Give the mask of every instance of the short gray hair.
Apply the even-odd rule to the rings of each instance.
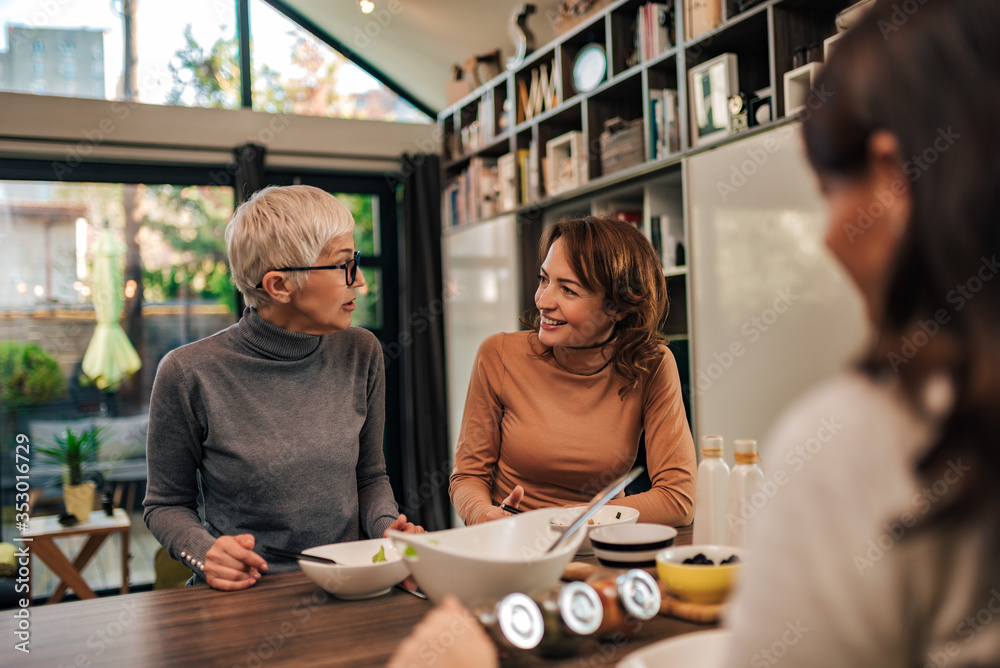
[[[290,186],[270,186],[259,191],[238,207],[227,225],[225,236],[232,280],[248,304],[257,308],[271,304],[272,300],[263,288],[255,288],[266,272],[288,266],[313,266],[321,254],[336,237],[353,232],[355,223],[351,212],[333,196],[318,188],[302,185]],[[308,277],[307,272],[291,272],[287,275],[296,288],[301,289]]]

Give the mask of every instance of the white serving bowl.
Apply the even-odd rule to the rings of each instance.
[[[594,553],[589,535],[595,528],[603,526],[611,526],[636,523],[639,516],[638,509],[622,506],[607,505],[598,509],[592,518],[593,524],[588,523],[586,535],[577,552],[578,556],[588,556]],[[562,509],[552,520],[552,528],[559,533],[564,532],[580,515],[586,506],[571,506]]]
[[[469,527],[419,534],[390,531],[388,535],[401,553],[417,583],[433,601],[438,602],[447,594],[454,594],[469,608],[491,603],[512,592],[527,592],[556,584],[585,536],[585,532],[579,530],[553,552],[545,552],[561,535],[550,528],[551,517],[562,509],[541,509]]]
[[[677,529],[666,525],[647,523],[629,524],[594,528],[590,536],[596,558],[605,566],[617,568],[636,568],[655,567],[657,553],[673,545],[677,535]]]
[[[406,578],[409,573],[407,562],[403,559],[391,540],[384,538],[318,546],[303,550],[303,553],[335,560],[339,564],[326,564],[305,560],[298,561],[303,572],[316,584],[337,598],[351,600],[370,598],[387,593],[392,587]],[[383,546],[385,550],[386,562],[375,562],[371,561]]]

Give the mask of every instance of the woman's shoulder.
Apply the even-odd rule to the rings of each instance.
[[[369,360],[376,355],[383,356],[400,355],[402,347],[391,341],[383,352],[382,345],[374,333],[362,327],[353,326],[343,330],[323,336],[323,346],[327,354],[338,360],[349,358],[364,360]]]
[[[675,356],[667,344],[658,344],[653,351],[647,354],[644,365],[647,370],[647,379],[664,379],[669,382],[674,378],[679,376],[678,368]]]
[[[362,327],[354,326],[327,336],[326,338],[337,343],[367,348],[371,348],[380,346],[378,338],[369,330]]]
[[[493,355],[501,358],[507,355],[534,351],[535,346],[531,339],[532,331],[519,331],[514,333],[501,332],[491,335],[482,341],[479,348],[479,355]],[[537,344],[537,335],[533,338]]]
[[[225,355],[231,348],[230,342],[232,337],[232,332],[237,325],[235,324],[204,338],[182,345],[167,352],[160,361],[158,369],[169,369],[173,366],[180,367],[200,364],[216,360]]]

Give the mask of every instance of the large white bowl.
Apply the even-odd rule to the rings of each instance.
[[[676,666],[686,668],[718,668],[722,666],[730,634],[728,630],[721,629],[680,635],[647,646],[628,655],[618,664],[618,668],[660,668],[664,666]]]
[[[578,531],[553,552],[545,552],[561,534],[551,530],[550,521],[561,509],[541,509],[474,526],[421,534],[411,534],[393,531],[388,534],[404,557],[415,580],[431,599],[438,602],[447,594],[455,594],[468,608],[490,603],[512,592],[527,592],[556,584],[584,538],[586,532]]]
[[[622,506],[607,505],[598,509],[592,518],[588,522],[586,535],[577,552],[577,556],[588,556],[593,554],[593,548],[590,538],[590,532],[598,527],[637,523],[639,512],[634,508]],[[552,528],[558,532],[564,532],[580,515],[584,510],[586,506],[569,506],[561,509],[561,512],[551,519]]]
[[[338,564],[326,564],[305,560],[298,561],[303,572],[316,584],[336,597],[347,600],[365,599],[385,594],[395,585],[405,579],[409,573],[408,566],[390,539],[383,538],[318,546],[303,550],[303,553],[335,560]],[[375,562],[371,561],[383,546],[385,550],[386,562]]]

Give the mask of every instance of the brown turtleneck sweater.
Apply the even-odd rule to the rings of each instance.
[[[688,525],[693,519],[696,461],[693,441],[683,406],[676,362],[665,347],[661,359],[652,363],[649,375],[622,400],[617,393],[622,384],[600,348],[578,350],[556,347],[553,355],[539,356],[547,349],[533,332],[492,335],[481,344],[473,367],[450,486],[451,499],[460,517],[468,524],[480,523],[490,507],[498,504],[519,484],[526,490],[521,509],[585,504],[596,492],[633,466],[640,436],[645,430],[647,466],[652,483],[651,491],[615,500],[615,504],[633,507],[640,511],[639,522]]]

